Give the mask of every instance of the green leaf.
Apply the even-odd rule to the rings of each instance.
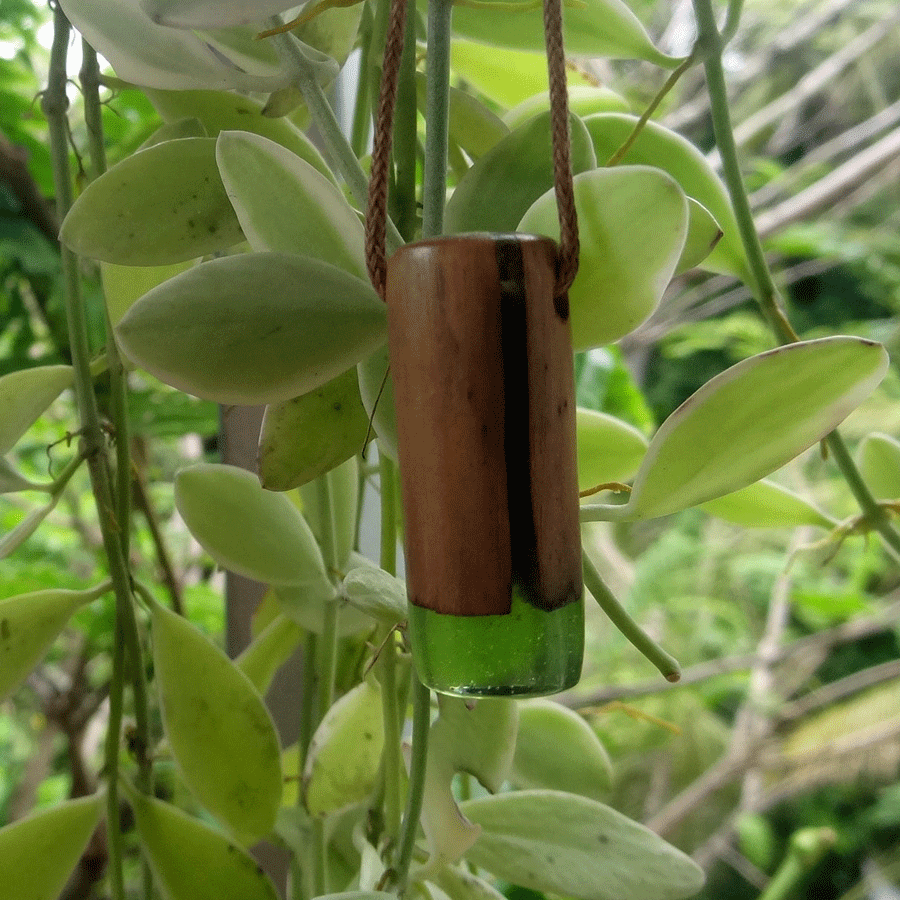
[[[269,253],[255,253],[209,261],[168,281],[137,300],[120,322],[116,330],[125,354],[161,380],[184,391],[224,404],[250,405],[279,402],[312,391],[342,373],[379,347],[386,340],[386,307],[369,284],[315,258]]]
[[[320,635],[323,630],[326,603],[333,602],[335,590],[329,582],[327,586],[328,596],[324,587],[289,585],[279,585],[274,590],[280,609],[284,614],[306,630]],[[362,631],[371,631],[376,623],[370,616],[347,604],[340,604],[338,612],[337,631],[339,638],[357,634]]]
[[[165,900],[276,900],[278,895],[272,883],[253,857],[219,831],[191,817],[168,803],[139,794],[133,788],[127,791],[135,817],[135,823],[142,848]]]
[[[156,23],[174,28],[199,29],[212,29],[259,23],[296,5],[292,0],[140,0],[139,6]]]
[[[582,85],[573,84],[568,87],[569,110],[580,118],[603,112],[627,113],[630,109],[626,99],[606,86]],[[517,128],[536,115],[550,109],[549,90],[544,90],[527,98],[504,114],[501,120],[511,129]]]
[[[77,199],[62,224],[59,239],[79,255],[122,265],[149,266],[169,265],[230,248],[244,239],[239,223],[222,184],[215,161],[215,140],[211,138],[185,138],[156,145],[126,158],[90,184]]]
[[[47,491],[52,484],[43,484],[34,482],[28,479],[17,470],[9,460],[0,455],[0,494],[13,493],[25,490],[34,490]]]
[[[282,790],[279,740],[269,712],[247,676],[217,647],[187,620],[155,603],[152,609],[153,654],[155,678],[160,694],[163,724],[176,764],[190,792],[243,844],[252,844],[273,830]]]
[[[514,753],[518,720],[518,709],[515,701],[508,699],[488,699],[477,701],[474,705],[461,698],[439,695],[440,714],[431,727],[424,790],[422,827],[427,837],[432,864],[456,862],[467,852],[481,832],[461,814],[451,791],[451,782],[457,770],[473,774],[488,790],[498,791],[509,772]]]
[[[692,860],[650,831],[612,809],[588,798],[552,791],[520,791],[469,801],[461,805],[465,815],[484,830],[466,856],[469,862],[522,887],[587,900],[676,900],[694,895],[703,885],[703,872]]]
[[[265,42],[252,42],[253,33],[248,30],[242,47],[229,46],[225,39],[227,32],[219,32],[215,35],[173,30],[151,22],[135,3],[118,0],[62,0],[61,5],[70,21],[92,46],[110,62],[119,78],[136,85],[173,91],[186,88],[259,90],[265,84],[271,89],[285,82],[286,78],[271,47]]]
[[[440,886],[452,900],[504,900],[504,895],[490,885],[467,870],[454,867],[443,867],[434,877]]]
[[[304,803],[312,816],[323,816],[364,800],[372,791],[380,768],[384,737],[381,703],[381,688],[376,684],[365,680],[342,697],[329,709],[312,738],[305,761],[303,781]]]
[[[688,197],[688,208],[689,216],[687,237],[675,272],[676,276],[700,265],[714,249],[722,237],[723,233],[717,222],[706,208],[692,198]]]
[[[574,55],[628,59],[642,59],[667,68],[675,68],[680,60],[662,53],[653,45],[639,20],[621,0],[588,0],[566,7],[564,17],[564,40],[567,53]],[[545,45],[541,5],[525,0],[514,9],[508,2],[498,2],[492,10],[491,0],[486,0],[474,6],[459,5],[454,9],[453,24],[454,33],[468,39],[491,45],[544,53]]]
[[[900,499],[900,442],[888,435],[880,433],[873,433],[865,437],[858,448],[857,455],[861,473],[873,495],[878,499],[891,500]]]
[[[138,147],[136,152],[164,142],[185,138],[198,138],[209,137],[202,123],[195,117],[187,117],[171,122],[165,123],[158,128]]]
[[[72,385],[72,367],[63,365],[36,367],[10,372],[0,378],[0,446],[0,455],[7,453],[64,389]]]
[[[573,346],[577,350],[600,346],[617,340],[636,328],[654,311],[674,273],[685,244],[688,225],[688,205],[684,194],[675,181],[661,170],[645,166],[624,166],[597,169],[575,176],[574,183],[581,244],[579,271],[569,291]],[[543,234],[559,239],[559,228],[555,192],[549,191],[534,203],[519,223],[518,230]]]
[[[475,163],[460,180],[447,204],[445,214],[445,229],[447,233],[476,231],[513,232],[530,206],[543,194],[553,187],[554,181],[549,113],[541,113],[512,132]],[[594,167],[596,160],[590,138],[577,116],[570,116],[573,172],[583,172]]]
[[[263,418],[258,457],[260,480],[267,490],[286,491],[309,482],[362,451],[368,428],[368,417],[361,401],[357,371],[353,367],[320,387],[304,395],[267,407]]]
[[[44,520],[57,505],[62,494],[60,492],[51,496],[50,501],[45,505],[31,510],[15,527],[0,538],[0,560],[5,559],[18,549],[37,529]]]
[[[735,492],[717,498],[700,506],[704,511],[733,523],[747,527],[796,527],[802,525],[812,525],[828,529],[835,527],[838,523],[818,509],[814,505],[797,494],[767,479],[763,479]]]
[[[281,145],[267,138],[241,131],[224,131],[218,136],[216,154],[221,178],[248,241],[254,250],[299,254],[319,259],[367,280],[363,227],[358,216],[335,185],[308,163]]]
[[[398,456],[398,445],[395,398],[393,379],[389,371],[389,357],[388,348],[386,344],[357,365],[361,401],[372,422],[372,426],[378,440],[379,453],[384,453],[396,463]]]
[[[283,614],[278,616],[262,630],[233,662],[245,675],[259,694],[265,696],[278,670],[291,656],[297,648],[305,632],[303,628]]]
[[[737,224],[725,186],[704,155],[692,144],[680,135],[653,121],[648,121],[622,161],[628,165],[648,165],[664,170],[679,183],[687,196],[694,199],[709,211],[724,232],[723,237],[705,260],[703,268],[713,271],[746,278],[747,264]],[[584,122],[592,138],[599,162],[603,164],[621,147],[631,134],[638,120],[635,116],[611,113],[588,116]]]
[[[104,295],[111,324],[116,327],[131,306],[146,293],[173,277],[196,265],[196,259],[169,265],[146,267],[117,265],[112,263],[100,262],[100,268]]]
[[[3,882],[0,891],[5,900],[56,900],[86,847],[103,811],[103,797],[99,793],[90,796],[66,801],[48,809],[39,810],[22,819],[0,829],[0,869],[3,873]]]
[[[670,415],[655,434],[634,483],[630,500],[620,511],[625,519],[656,518],[741,489],[773,472],[833,430],[881,382],[889,362],[884,346],[861,338],[837,336],[779,347],[742,361],[709,381]]]
[[[85,590],[52,589],[22,594],[0,600],[0,700],[5,699],[42,659],[75,612],[109,590],[109,583]]]
[[[586,490],[602,483],[630,480],[638,468],[647,448],[647,439],[634,427],[608,414],[578,407],[576,415],[576,425],[578,456],[578,481],[580,490]]]
[[[407,619],[407,597],[405,584],[399,579],[373,565],[352,568],[344,578],[340,590],[341,594],[351,606],[390,627]]]
[[[200,120],[210,137],[217,137],[221,131],[241,131],[255,133],[276,142],[310,164],[323,175],[333,181],[334,177],[320,153],[302,131],[286,118],[273,118],[263,115],[263,105],[248,97],[232,92],[204,90],[176,91],[146,90],[146,94],[162,118],[168,123],[187,117],[195,117]]]
[[[286,495],[263,490],[254,474],[235,466],[200,463],[178,471],[174,485],[176,506],[191,533],[215,561],[234,572],[273,585],[297,585],[316,596],[321,603],[334,593],[326,574],[320,551],[313,535],[301,513]]]
[[[514,106],[548,87],[547,63],[544,52],[527,52],[487,46],[469,41],[454,39],[451,46],[451,66],[454,71],[486,97],[505,107]],[[574,73],[568,73],[569,84],[587,84],[582,78]]]
[[[608,795],[611,785],[612,769],[608,754],[593,730],[579,714],[547,698],[520,702],[519,707],[519,729],[510,781],[518,787],[555,789],[595,799]]]
[[[449,134],[451,139],[461,146],[472,159],[478,159],[509,134],[510,128],[481,101],[469,93],[451,86],[449,94]],[[426,78],[424,73],[416,72],[417,104],[419,110],[424,116],[426,111]]]

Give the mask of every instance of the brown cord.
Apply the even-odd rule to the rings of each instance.
[[[553,153],[554,180],[560,228],[560,237],[556,291],[557,297],[562,295],[570,288],[578,269],[579,241],[571,162],[570,129],[562,21],[562,0],[544,0],[544,26],[547,55]],[[404,40],[407,0],[391,0],[378,107],[373,144],[365,233],[365,249],[367,269],[375,290],[384,298],[386,275],[385,237],[386,231],[389,168],[398,78]]]

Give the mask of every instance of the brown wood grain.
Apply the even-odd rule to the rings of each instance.
[[[569,324],[553,303],[556,259],[555,243],[546,238],[524,235],[463,235],[420,242],[401,248],[388,263],[386,298],[388,304],[391,366],[395,390],[405,518],[407,581],[411,602],[435,611],[459,616],[509,613],[514,583],[531,603],[551,610],[580,596],[580,554],[575,467],[574,394]]]

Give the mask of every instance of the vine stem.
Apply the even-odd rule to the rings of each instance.
[[[366,209],[368,194],[368,182],[350,143],[345,135],[325,94],[318,82],[312,66],[303,54],[294,35],[285,33],[275,35],[272,39],[283,65],[288,71],[293,82],[302,93],[312,119],[322,138],[335,165],[347,184],[359,208]],[[386,240],[387,248],[392,251],[402,245],[403,241],[394,223],[388,217]],[[282,24],[280,17],[273,17],[272,22],[276,28]]]
[[[135,668],[142,671],[140,645],[131,597],[130,578],[121,538],[122,523],[117,521],[112,482],[92,379],[87,324],[82,301],[78,261],[73,251],[61,246],[63,289],[74,378],[74,388],[80,420],[82,452],[87,461],[105,551],[116,600],[116,643],[125,645],[115,651],[110,693],[110,707],[121,703],[124,686],[124,662],[127,654]],[[71,26],[57,3],[54,10],[54,29],[47,88],[42,97],[42,110],[47,120],[58,216],[63,220],[74,200],[69,160],[67,112],[68,108],[66,59]],[[109,865],[112,900],[125,900],[121,833],[118,827],[119,808],[118,761],[121,722],[113,722],[111,714],[106,757]],[[139,727],[146,728],[146,695],[140,696],[140,686],[135,681],[135,706]],[[137,739],[146,740],[146,730]]]
[[[426,238],[439,236],[443,229],[443,217],[446,200],[449,118],[449,88],[452,0],[431,0],[428,7],[426,94],[426,134],[423,191],[423,215],[422,236]],[[408,793],[395,869],[395,882],[400,896],[405,895],[423,802],[430,721],[431,692],[416,675],[413,682],[413,731]]]
[[[675,659],[651,639],[649,635],[638,625],[608,588],[587,553],[583,549],[582,554],[584,583],[594,598],[619,631],[632,643],[634,647],[652,663],[669,682],[677,682],[680,678],[680,666]]]
[[[448,156],[450,50],[451,45],[450,34],[453,4],[452,0],[431,0],[428,5],[427,67],[426,76],[426,125],[425,158],[423,178],[423,217],[422,234],[424,238],[439,236],[443,229],[443,219],[446,200],[446,179]]]
[[[385,829],[388,840],[393,843],[399,839],[401,827],[400,790],[400,726],[396,671],[397,663],[395,642],[392,628],[385,633],[383,628],[379,630],[377,645],[382,647],[379,659],[384,737],[382,774],[384,786]],[[379,456],[379,477],[381,492],[381,535],[380,564],[382,569],[391,575],[396,575],[396,518],[395,499],[396,465],[382,452]]]
[[[718,31],[711,0],[692,0],[698,25],[698,44],[703,56],[716,143],[721,157],[723,175],[731,200],[749,267],[748,284],[780,343],[791,343],[799,340],[779,304],[779,294],[774,282],[753,217],[748,195],[741,171],[728,100],[722,57],[726,41],[736,29],[743,0],[734,0],[730,3],[724,36]],[[881,536],[890,554],[900,560],[900,535],[892,526],[885,511],[879,506],[858,470],[838,430],[834,430],[824,440],[866,519]]]

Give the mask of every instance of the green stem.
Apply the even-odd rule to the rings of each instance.
[[[428,740],[430,728],[431,704],[430,690],[415,677],[413,691],[412,756],[409,777],[409,790],[395,870],[395,881],[400,897],[405,894],[418,829],[424,795],[424,789]]]
[[[336,596],[326,604],[322,632],[318,641],[318,662],[317,666],[319,683],[316,724],[320,723],[333,703],[337,657],[338,617],[338,606]],[[332,582],[337,578],[338,566],[334,519],[334,506],[332,492],[327,472],[316,480],[319,523],[319,538],[326,570]]]
[[[407,242],[414,240],[417,223],[416,195],[418,118],[416,79],[416,3],[408,2],[404,44],[399,73],[395,118],[393,155],[395,163],[396,181],[392,202],[396,211],[396,219],[400,233]]]
[[[746,279],[780,343],[791,343],[799,340],[779,304],[779,295],[771,274],[754,221],[746,188],[740,169],[739,157],[733,130],[721,57],[725,42],[716,25],[711,0],[693,0],[699,30],[698,45],[703,53],[716,142],[722,163],[723,174],[729,193],[750,270]],[[885,512],[878,507],[847,450],[839,433],[835,431],[825,439],[840,471],[864,514],[878,532],[893,555],[900,553],[900,536],[890,523]],[[725,32],[736,26],[741,10],[742,0],[731,0]]]
[[[364,4],[359,35],[361,50],[359,72],[351,130],[351,147],[356,158],[361,158],[365,153],[368,142],[370,127],[372,87],[371,62],[373,27],[373,16],[370,4]]]
[[[327,99],[317,80],[312,66],[299,48],[294,34],[286,33],[273,36],[273,40],[283,64],[288,70],[294,83],[303,94],[313,122],[318,130],[335,165],[347,184],[359,208],[365,211],[368,200],[368,180]],[[390,253],[404,243],[393,222],[389,218],[387,224],[386,245]],[[282,25],[281,18],[276,17],[272,20],[274,28]]]
[[[105,552],[116,599],[116,640],[125,642],[123,650],[113,654],[120,664],[112,673],[109,704],[120,703],[124,684],[124,660],[127,653],[137,671],[143,672],[137,626],[131,599],[130,576],[120,537],[122,522],[117,522],[105,444],[92,382],[87,324],[81,294],[80,274],[76,255],[65,247],[61,247],[64,297],[74,377],[74,385],[81,426],[82,452],[87,460]],[[66,88],[67,84],[66,64],[70,26],[58,3],[54,11],[54,31],[47,88],[42,99],[42,109],[47,120],[59,220],[63,220],[74,199],[69,161]],[[108,813],[111,826],[108,830],[110,861],[110,889],[114,900],[125,900],[121,837],[118,827],[118,759],[119,733],[114,730],[106,745],[116,751],[107,753],[106,764]],[[146,754],[148,737],[146,699],[136,691],[134,698],[137,722],[139,753]]]
[[[428,5],[428,29],[426,87],[426,126],[425,159],[423,185],[423,219],[422,234],[425,239],[442,234],[444,209],[446,201],[446,181],[448,154],[449,110],[449,88],[452,0],[431,0]]]
[[[584,583],[600,606],[616,627],[663,675],[670,682],[678,681],[680,677],[680,668],[678,662],[655,642],[650,637],[632,618],[608,588],[585,550],[582,551]]]
[[[385,732],[382,765],[382,774],[384,786],[385,828],[388,837],[392,844],[399,840],[401,826],[400,789],[400,717],[396,671],[397,663],[395,638],[392,629],[380,629],[378,634],[381,651],[379,659],[379,678],[381,685],[383,727]],[[379,457],[381,500],[381,535],[380,564],[382,569],[392,575],[396,575],[396,520],[395,497],[396,466],[383,452]]]
[[[744,0],[729,0],[729,4],[725,23],[723,27],[721,35],[723,47],[729,43],[736,33],[739,26]]]

